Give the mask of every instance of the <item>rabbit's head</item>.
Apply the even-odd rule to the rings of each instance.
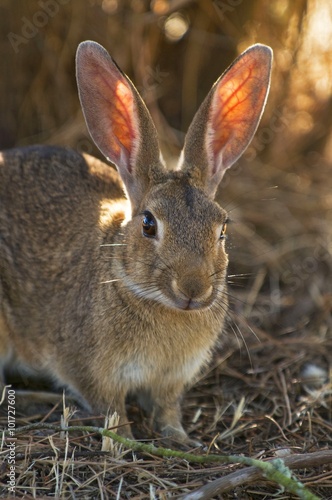
[[[131,205],[131,217],[124,222],[121,233],[123,258],[118,261],[118,276],[134,295],[179,310],[202,310],[214,304],[223,309],[222,297],[225,285],[227,256],[224,249],[227,214],[214,200],[217,188],[225,172],[242,154],[250,142],[257,128],[268,95],[272,53],[267,46],[255,45],[242,54],[218,80],[199,109],[188,131],[182,153],[176,170],[170,171],[166,169],[160,153],[156,131],[148,111],[133,84],[119,69],[104,48],[90,41],[80,44],[77,55],[77,79],[82,108],[91,136],[104,155],[117,166]]]

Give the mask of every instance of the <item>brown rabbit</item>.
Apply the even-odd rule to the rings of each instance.
[[[121,72],[104,48],[89,40],[79,45],[77,56],[77,76],[80,99],[90,134],[104,155],[117,166],[118,172],[96,159],[62,148],[39,146],[15,149],[1,153],[0,174],[0,352],[2,363],[17,363],[47,372],[57,381],[70,387],[95,412],[118,411],[122,424],[126,424],[125,397],[135,393],[145,406],[152,408],[156,427],[165,437],[192,444],[181,424],[180,400],[184,390],[195,378],[207,362],[222,330],[227,307],[226,281],[227,259],[224,244],[227,214],[213,199],[224,173],[239,157],[249,144],[258,125],[268,94],[272,54],[271,49],[262,45],[253,46],[243,53],[217,81],[198,111],[189,129],[177,169],[169,172],[164,165],[159,149],[156,131],[148,111],[131,81]],[[129,424],[121,428],[127,436],[131,435]]]

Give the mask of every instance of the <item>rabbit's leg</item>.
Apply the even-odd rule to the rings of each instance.
[[[91,413],[111,417],[116,412],[119,417],[119,426],[116,432],[120,435],[129,439],[133,439],[129,422],[127,417],[125,403],[126,391],[119,390],[115,391],[108,388],[108,391],[99,381],[99,385],[89,385],[79,384],[78,391],[83,398],[88,402],[91,409]],[[102,388],[98,391],[98,386]]]
[[[172,442],[173,441],[193,447],[201,446],[201,443],[195,440],[189,438],[181,423],[181,398],[183,391],[183,387],[181,383],[181,387],[177,385],[158,388],[157,395],[155,390],[150,393],[153,401],[154,413],[154,420],[156,428],[163,436],[163,437]]]
[[[121,398],[119,397],[115,399],[113,398],[111,403],[108,408],[108,413],[110,417],[115,411],[119,416],[119,426],[116,431],[119,435],[125,438],[133,440],[134,438],[132,433],[130,424],[128,420],[126,411],[125,402],[125,397],[124,394]]]

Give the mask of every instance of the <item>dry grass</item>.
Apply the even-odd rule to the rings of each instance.
[[[276,56],[270,97],[263,121],[252,146],[235,168],[228,173],[219,193],[220,203],[230,211],[231,221],[229,234],[231,314],[213,365],[186,395],[183,402],[184,424],[192,436],[203,441],[211,453],[241,454],[262,459],[300,454],[304,461],[294,473],[319,498],[332,499],[332,472],[330,452],[332,448],[332,160],[331,110],[332,106],[332,32],[331,9],[328,1],[270,2],[259,0],[245,2],[191,1],[120,1],[116,11],[110,12],[116,2],[71,0],[15,53],[9,46],[7,32],[22,33],[22,16],[31,20],[41,6],[34,1],[1,0],[0,30],[4,35],[0,48],[4,67],[0,105],[4,119],[0,128],[0,141],[2,148],[37,142],[65,144],[79,150],[95,151],[86,133],[79,108],[73,75],[74,53],[79,41],[89,38],[97,40],[107,47],[123,69],[132,77],[144,96],[162,136],[162,145],[167,157],[177,153],[183,141],[183,134],[200,102],[213,82],[239,51],[256,41],[272,45]],[[80,433],[67,435],[40,429],[16,435],[16,498],[152,498],[181,497],[226,476],[234,481],[229,490],[205,491],[201,498],[279,499],[295,498],[258,476],[243,477],[242,467],[233,465],[195,465],[180,459],[164,459],[128,450],[106,451],[99,437]],[[37,421],[59,423],[63,412],[61,396],[56,396],[56,403],[32,405],[32,400],[17,395],[16,427]],[[187,35],[176,43],[168,41],[162,28],[164,18],[179,11],[190,26]],[[144,415],[133,403],[128,405],[136,438],[153,438]],[[8,471],[5,460],[0,467],[0,495],[5,496]],[[0,410],[0,426],[7,427],[6,403]],[[77,423],[75,414],[70,420],[70,425]],[[2,448],[6,453],[6,443],[3,439]]]

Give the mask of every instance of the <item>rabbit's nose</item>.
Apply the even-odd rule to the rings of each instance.
[[[205,277],[193,273],[189,275],[185,275],[177,280],[173,280],[172,284],[173,290],[176,296],[180,298],[193,300],[196,302],[204,302],[208,300],[211,296],[213,290],[211,285]]]

